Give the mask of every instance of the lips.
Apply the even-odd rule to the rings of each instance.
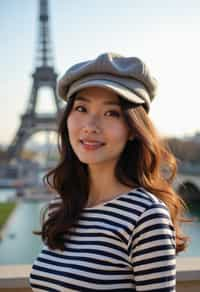
[[[97,145],[102,144],[100,145],[106,144],[100,141],[94,140],[80,140],[81,142],[82,143],[90,145],[95,145],[99,144]]]
[[[80,140],[81,143],[84,147],[85,148],[89,150],[94,150],[106,144],[100,141],[94,140]]]

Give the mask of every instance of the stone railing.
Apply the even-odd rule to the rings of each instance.
[[[200,257],[198,258],[190,257],[192,258],[186,257],[177,259],[177,292],[200,292]],[[31,265],[21,265],[17,266],[0,266],[0,292],[31,292],[29,285],[28,279],[31,268]]]

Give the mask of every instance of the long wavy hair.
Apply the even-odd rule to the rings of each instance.
[[[176,253],[185,250],[189,238],[182,233],[181,228],[181,222],[190,221],[183,217],[187,207],[182,199],[173,189],[172,184],[177,172],[177,165],[176,160],[163,139],[160,138],[143,106],[135,106],[130,102],[120,97],[120,104],[127,124],[134,133],[134,140],[128,141],[116,165],[115,171],[115,175],[119,182],[130,187],[135,186],[142,187],[151,192],[165,203],[169,210],[176,233]],[[38,232],[42,237],[43,241],[52,249],[57,249],[64,250],[64,243],[69,230],[77,221],[81,212],[86,205],[88,200],[89,190],[89,176],[87,164],[82,163],[77,157],[72,148],[69,139],[69,135],[67,127],[67,120],[73,106],[75,95],[67,103],[66,107],[63,112],[59,125],[58,132],[58,147],[60,158],[58,165],[47,173],[44,178],[45,184],[52,190],[58,194],[60,198],[60,202],[56,204],[49,204],[48,210],[49,216],[43,216],[42,230]]]

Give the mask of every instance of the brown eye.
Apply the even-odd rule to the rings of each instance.
[[[116,111],[109,111],[106,113],[110,113],[109,116],[120,117],[120,113]]]
[[[83,112],[85,111],[85,107],[81,106],[77,106],[73,109],[76,111]]]

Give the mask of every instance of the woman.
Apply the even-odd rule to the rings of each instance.
[[[59,139],[60,161],[57,167],[49,172],[46,178],[46,182],[58,195],[48,208],[48,215],[43,224],[41,234],[45,245],[33,265],[30,280],[33,291],[174,291],[176,284],[176,253],[185,249],[187,240],[181,233],[179,226],[184,209],[184,203],[172,188],[172,183],[176,170],[176,160],[160,140],[148,116],[151,101],[155,95],[157,84],[146,65],[139,58],[125,57],[112,53],[105,53],[92,60],[80,63],[71,67],[58,82],[58,93],[67,103],[59,127]]]

